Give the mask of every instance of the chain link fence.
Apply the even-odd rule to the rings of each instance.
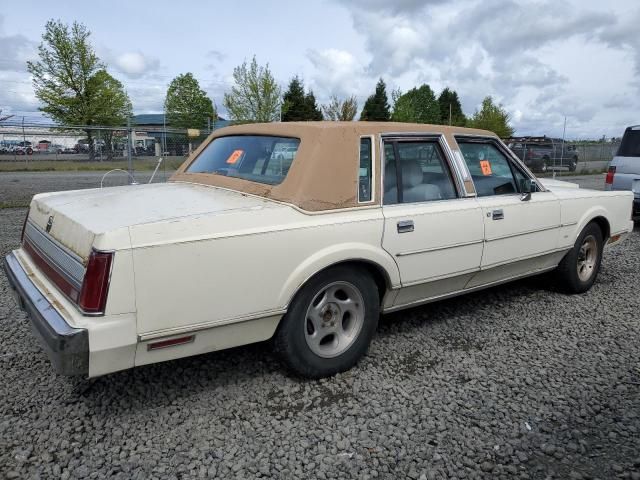
[[[129,127],[88,126],[65,127],[49,124],[3,122],[0,126],[0,171],[89,170],[107,170],[115,168],[138,170],[154,169],[161,158],[167,170],[177,168],[184,160],[209,134],[208,130],[165,128],[161,126],[143,125],[136,125]]]
[[[230,124],[225,121],[206,130],[166,128],[161,124],[146,125],[142,124],[120,127],[92,126],[65,127],[43,122],[27,122],[20,118],[0,123],[0,171],[46,171],[109,170],[117,168],[135,171],[155,170],[161,158],[164,172],[174,171],[195,148],[207,137],[211,130]],[[576,173],[584,173],[604,170],[617,151],[620,143],[619,139],[597,141],[575,140],[566,140],[565,149],[578,158]]]

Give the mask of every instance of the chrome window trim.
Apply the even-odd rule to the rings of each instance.
[[[358,165],[356,191],[357,204],[364,205],[375,203],[376,189],[375,190],[376,160],[375,135],[363,135],[359,137],[358,146]],[[371,196],[370,200],[360,201],[360,191],[359,187],[360,177],[359,173],[360,163],[360,146],[362,138],[369,138],[371,143],[371,151],[370,153],[371,167],[370,184]]]

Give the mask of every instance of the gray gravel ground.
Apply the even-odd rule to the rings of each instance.
[[[628,241],[607,250],[600,278],[589,294],[565,296],[548,288],[546,278],[532,279],[384,317],[368,356],[353,371],[320,381],[305,381],[288,376],[272,356],[266,343],[132,370],[103,377],[91,383],[75,383],[56,375],[29,330],[26,318],[9,295],[5,274],[0,273],[0,368],[4,379],[0,385],[0,474],[8,478],[385,478],[441,479],[448,478],[521,478],[540,479],[619,478],[640,479],[640,274],[640,233],[637,229]],[[25,208],[0,209],[0,254],[17,246]],[[23,192],[51,189],[51,177],[31,176]],[[6,195],[7,176],[0,176],[0,194]],[[59,182],[54,188],[73,188],[74,182]]]

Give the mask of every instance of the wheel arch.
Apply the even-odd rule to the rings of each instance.
[[[299,265],[297,269],[293,272],[281,290],[279,303],[288,307],[295,296],[308,282],[311,278],[328,269],[341,265],[349,265],[362,268],[371,275],[377,286],[381,304],[388,291],[400,285],[400,278],[398,269],[394,260],[386,251],[368,246],[364,247],[359,245],[358,247],[342,245],[330,249],[322,250],[313,255]]]
[[[601,207],[592,209],[585,213],[578,225],[574,237],[574,242],[587,225],[594,222],[601,230],[603,239],[603,243],[606,243],[610,235],[611,231],[610,223],[607,217],[606,211]]]
[[[608,220],[603,216],[600,215],[590,220],[587,224],[592,223],[596,223],[601,230],[604,244],[610,236],[611,231],[610,230],[610,225]]]

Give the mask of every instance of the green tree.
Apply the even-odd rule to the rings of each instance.
[[[440,123],[446,125],[465,126],[467,121],[462,109],[461,103],[459,98],[457,92],[446,87],[441,93],[438,98],[438,102],[440,110],[440,117],[441,115]]]
[[[311,89],[306,95],[303,82],[298,76],[294,76],[290,82],[287,90],[283,95],[282,118],[282,122],[297,121],[322,120],[322,114],[317,105],[315,97]]]
[[[428,123],[435,124],[440,123],[440,109],[434,93],[428,84],[424,84],[418,88],[413,88],[404,94],[394,93],[395,102],[392,116],[392,120],[399,122],[422,123]]]
[[[321,111],[317,104],[315,96],[312,90],[310,90],[305,97],[305,101],[307,116],[307,120],[319,121],[323,120],[323,116]]]
[[[334,121],[353,121],[357,113],[358,105],[356,98],[352,96],[341,101],[337,96],[332,95],[328,104],[322,106],[325,120]]]
[[[264,67],[258,66],[255,55],[249,65],[245,62],[234,69],[233,76],[235,84],[229,93],[224,94],[224,104],[229,113],[232,120],[248,122],[271,122],[279,119],[281,103],[281,89],[270,72],[268,64]]]
[[[386,85],[382,78],[380,78],[376,86],[375,93],[367,98],[360,116],[360,120],[367,121],[388,121],[390,118],[390,109],[386,89]]]
[[[89,41],[90,31],[82,24],[75,22],[70,27],[60,21],[51,20],[46,23],[42,41],[38,48],[39,60],[27,62],[27,68],[31,75],[36,96],[42,103],[41,109],[46,115],[64,125],[71,126],[114,125],[122,125],[131,113],[131,104],[121,84],[106,72],[105,66],[96,55]],[[90,150],[90,158],[94,157],[93,132],[92,128],[85,128]]]
[[[165,101],[165,110],[167,119],[167,123],[173,127],[182,128],[197,128],[202,129],[207,128],[216,117],[216,113],[212,101],[207,95],[205,91],[201,89],[199,83],[192,73],[188,73],[179,75],[172,80],[167,91]]]
[[[486,96],[483,101],[481,109],[476,111],[468,123],[470,127],[488,130],[493,132],[501,138],[511,137],[515,131],[510,125],[510,115],[504,109],[501,104],[495,104],[491,96]]]
[[[297,75],[291,79],[287,91],[283,94],[282,117],[282,121],[285,122],[306,120],[306,107],[304,85]]]
[[[113,77],[105,70],[100,70],[91,78],[90,82],[95,84],[95,91],[94,99],[91,105],[94,112],[95,123],[99,125],[114,126],[118,126],[126,124],[128,119],[132,116],[132,104],[124,88],[122,83]],[[105,152],[107,156],[107,160],[111,160],[114,154],[113,145],[113,130],[102,130],[101,137],[105,142]]]

